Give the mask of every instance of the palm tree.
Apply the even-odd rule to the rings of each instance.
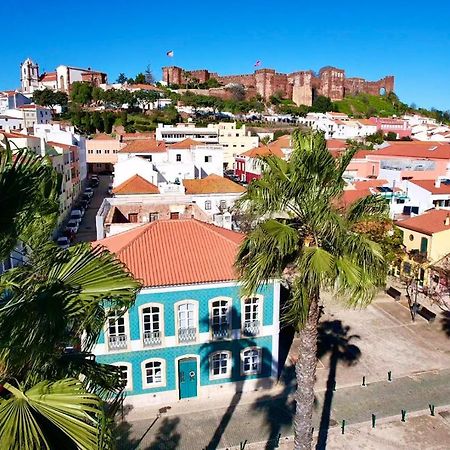
[[[7,257],[19,239],[24,243],[24,260],[22,265],[0,275],[0,388],[0,441],[13,443],[8,448],[40,449],[45,448],[81,448],[86,449],[109,448],[112,443],[107,412],[103,401],[112,400],[113,412],[122,391],[119,368],[97,363],[91,352],[106,321],[107,309],[123,312],[132,305],[140,285],[121,262],[103,248],[80,244],[63,251],[49,241],[58,213],[59,181],[48,159],[39,157],[26,150],[12,151],[7,141],[0,150],[0,205],[3,211],[0,222],[0,258]]]
[[[295,449],[312,449],[312,419],[314,400],[314,386],[317,361],[316,352],[321,294],[325,289],[345,300],[349,306],[365,305],[369,303],[379,287],[383,285],[386,274],[386,265],[381,248],[366,235],[355,230],[355,225],[362,221],[385,219],[386,207],[384,200],[376,196],[370,196],[355,203],[345,210],[338,206],[345,185],[343,175],[356,150],[350,149],[335,160],[329,152],[322,133],[296,130],[292,137],[293,151],[288,161],[272,156],[265,157],[261,162],[263,170],[261,179],[253,181],[240,202],[240,208],[254,217],[252,229],[241,246],[236,262],[241,275],[244,294],[252,293],[261,283],[274,278],[281,278],[290,288],[290,299],[284,311],[284,320],[296,327],[299,333],[299,357],[296,367],[297,388],[296,395],[296,411],[294,423],[295,439]]]

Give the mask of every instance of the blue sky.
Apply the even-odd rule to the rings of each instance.
[[[332,65],[345,69],[348,76],[359,76],[374,80],[389,74],[396,76],[396,92],[404,102],[450,110],[450,0],[436,0],[431,2],[400,0],[389,2],[334,1],[324,0],[317,2],[299,0],[281,1],[228,0],[224,2],[175,0],[159,2],[148,1],[68,2],[48,0],[42,8],[35,1],[23,0],[18,8],[13,0],[2,6],[2,14],[14,22],[5,40],[0,61],[0,89],[10,89],[19,86],[19,63],[28,56],[39,63],[41,70],[49,71],[62,64],[93,68],[107,72],[110,81],[114,81],[120,71],[133,76],[150,64],[157,79],[161,79],[161,67],[172,63],[189,69],[204,68],[224,74],[250,73],[254,70],[253,64],[258,59],[266,67],[282,72],[311,69],[316,70],[325,65]],[[171,60],[165,56],[169,49],[176,54]]]

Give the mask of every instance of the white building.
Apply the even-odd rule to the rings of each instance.
[[[211,124],[206,127],[196,127],[194,123],[180,123],[175,125],[170,125],[158,124],[156,131],[156,140],[165,142],[170,144],[180,142],[186,139],[191,139],[205,143],[219,144],[219,130],[215,124]]]
[[[23,129],[24,127],[24,120],[21,118],[5,115],[0,114],[0,132],[3,131],[8,131],[6,132],[14,131],[18,131]]]
[[[420,214],[425,211],[432,208],[441,208],[450,209],[450,180],[448,179],[439,178],[435,180],[409,180],[405,181],[405,188],[408,192],[408,196],[411,200],[411,206],[417,207],[418,211],[417,213]]]
[[[16,91],[4,91],[0,93],[0,114],[4,114],[8,110],[12,109],[16,109],[23,105],[30,104],[31,100],[27,97],[21,93]]]
[[[182,179],[193,178],[203,178],[212,173],[223,175],[223,148],[216,144],[205,144],[188,139],[171,145],[152,139],[131,141],[117,153],[118,161],[115,165],[114,172],[114,187],[137,173],[149,181],[159,186],[160,183],[171,183],[180,184]]]
[[[9,117],[13,117],[22,121],[23,121],[23,128],[32,130],[35,124],[48,124],[52,121],[52,116],[51,109],[41,106],[33,104],[26,104],[20,106],[16,109],[12,109],[6,110],[4,114]]]

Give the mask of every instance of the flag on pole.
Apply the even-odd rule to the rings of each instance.
[[[173,57],[174,55],[174,54],[173,50],[169,50],[171,51],[167,51],[166,54],[168,57]]]
[[[261,61],[259,60],[257,60],[254,65],[254,67],[258,67],[261,66]]]

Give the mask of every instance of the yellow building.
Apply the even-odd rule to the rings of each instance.
[[[403,242],[407,255],[403,261],[401,267],[400,274],[407,277],[417,277],[422,285],[427,285],[429,281],[429,266],[440,260],[445,256],[450,253],[450,211],[441,209],[432,209],[420,215],[405,220],[399,221],[396,224],[403,233]]]

